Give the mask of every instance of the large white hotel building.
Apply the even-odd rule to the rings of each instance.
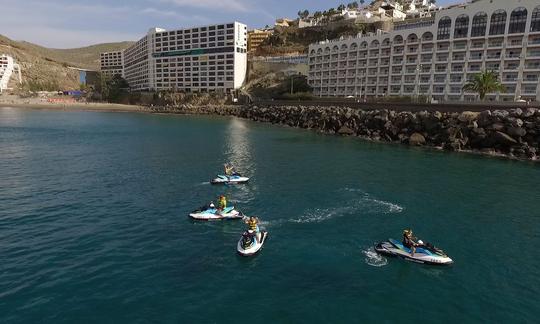
[[[489,100],[512,101],[519,99],[540,101],[540,0],[480,0],[436,11],[432,17],[402,22],[395,25],[394,31],[386,33],[382,32],[347,39],[320,42],[309,46],[309,82],[315,94],[323,97],[338,96],[353,96],[369,98],[388,96],[405,96],[414,97],[425,96],[429,99],[440,101],[476,101],[476,94],[462,91],[464,84],[476,74],[484,70],[496,70],[507,90],[502,93],[492,93],[487,96]]]
[[[123,74],[133,91],[149,91],[172,90],[188,92],[223,92],[228,93],[241,87],[245,80],[247,69],[247,25],[237,22],[220,24],[168,31],[160,28],[153,28],[142,38],[123,52]]]
[[[123,55],[123,51],[115,51],[111,52],[100,53],[100,65],[101,73],[106,76],[111,77],[115,75],[119,75],[123,77],[123,68],[124,64]]]

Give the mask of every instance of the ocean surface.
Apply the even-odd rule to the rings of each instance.
[[[540,168],[538,164],[374,143],[230,118],[87,112],[52,111],[0,108],[0,323],[278,323],[447,323],[470,322],[495,323],[537,323],[540,313]],[[224,193],[245,214],[259,216],[270,236],[259,256],[244,259],[236,254],[236,245],[245,226],[241,221],[199,223],[188,220],[187,213]],[[402,230],[411,226],[417,237],[443,248],[456,263],[443,269],[375,255],[372,245],[390,237],[400,239]],[[223,162],[231,162],[253,181],[244,186],[212,186],[207,182],[221,170]]]

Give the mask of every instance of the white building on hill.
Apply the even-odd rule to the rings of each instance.
[[[102,75],[110,77],[117,75],[124,77],[123,71],[124,61],[124,51],[114,51],[112,52],[106,52],[100,54],[100,68]]]
[[[20,67],[14,60],[11,56],[4,54],[0,55],[0,93],[8,89],[9,83],[13,74],[17,74],[19,83],[22,83],[22,76]]]
[[[422,96],[441,101],[476,101],[476,94],[462,91],[463,85],[483,70],[492,70],[497,72],[506,89],[503,93],[492,93],[487,96],[489,100],[513,101],[519,98],[527,100],[540,100],[540,3],[536,0],[482,0],[438,11],[430,18],[396,24],[395,31],[313,44],[309,48],[309,82],[318,96],[355,96],[371,98],[386,96]]]
[[[175,90],[187,92],[230,92],[241,87],[245,80],[247,69],[247,25],[237,22],[221,24],[168,31],[158,28],[153,28],[142,38],[129,48],[124,51],[123,62],[124,77],[128,82],[132,90],[141,91]]]

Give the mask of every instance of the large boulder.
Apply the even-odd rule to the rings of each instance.
[[[418,133],[413,133],[409,138],[409,144],[415,146],[421,146],[426,144],[426,140],[424,136],[422,134]]]
[[[465,123],[469,123],[477,119],[480,114],[479,112],[464,111],[457,117],[460,122]]]
[[[350,128],[346,126],[342,126],[338,131],[338,134],[343,135],[354,135],[355,132]]]
[[[534,116],[537,110],[538,109],[532,108],[528,108],[523,112],[522,117],[526,118]]]
[[[511,146],[517,144],[517,141],[507,134],[499,131],[495,131],[492,136],[492,140],[494,141],[494,144],[502,146]]]
[[[479,115],[477,119],[477,122],[480,127],[485,127],[493,123],[493,119],[492,114],[490,110],[485,110],[487,111],[482,111]]]
[[[508,135],[512,136],[513,137],[521,137],[525,136],[527,132],[524,128],[518,127],[509,127],[507,131]]]

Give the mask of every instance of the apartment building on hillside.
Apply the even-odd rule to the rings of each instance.
[[[309,81],[316,95],[327,97],[334,96],[353,96],[369,98],[388,96],[423,96],[440,101],[472,101],[477,99],[476,94],[462,91],[463,85],[483,70],[496,70],[507,90],[502,93],[492,93],[487,96],[488,100],[512,101],[520,99],[540,101],[540,3],[536,0],[479,0],[435,12],[432,17],[410,22],[397,23],[393,32],[382,32],[340,40],[320,42],[309,46]]]
[[[19,83],[22,83],[22,75],[20,66],[15,61],[12,56],[5,54],[0,54],[0,93],[10,88],[9,87],[9,83],[12,78],[13,74],[17,75]]]

